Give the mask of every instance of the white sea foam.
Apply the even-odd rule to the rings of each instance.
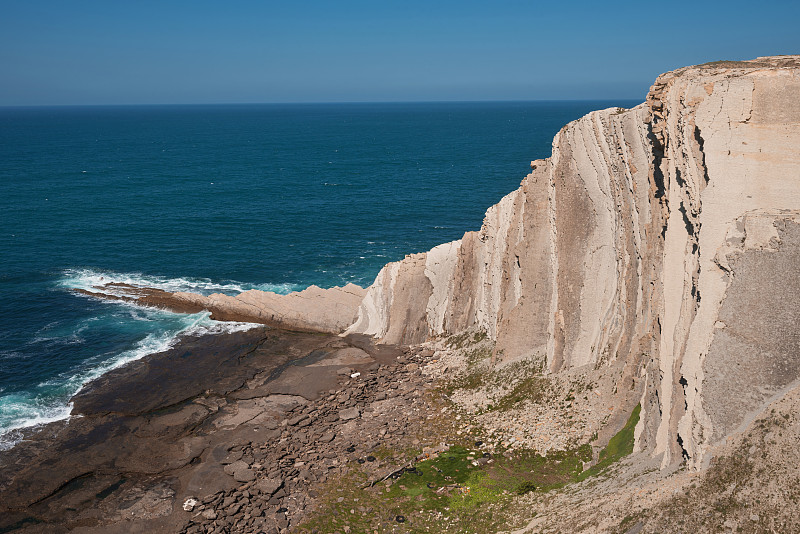
[[[119,273],[111,271],[103,271],[91,269],[69,269],[64,271],[63,276],[59,283],[61,287],[82,289],[90,291],[97,291],[96,287],[111,283],[125,284],[160,289],[171,292],[181,291],[207,294],[216,293],[236,294],[246,290],[255,289],[283,294],[303,289],[304,286],[293,284],[250,284],[232,281],[218,283],[206,278],[169,278],[139,273]]]
[[[53,386],[62,383],[75,390],[69,396],[74,395],[87,383],[112,370],[148,355],[166,351],[174,346],[182,337],[211,334],[228,333],[243,331],[262,326],[260,324],[236,322],[220,322],[209,319],[210,313],[205,311],[193,314],[188,314],[182,322],[181,328],[167,330],[157,334],[151,333],[137,343],[133,348],[107,358],[102,358],[102,363],[98,363],[85,371],[73,375],[67,378],[63,377],[45,382],[40,386]]]
[[[220,322],[209,319],[211,313],[177,314],[167,310],[140,307],[128,302],[113,301],[113,305],[122,312],[119,318],[124,321],[151,322],[153,330],[127,350],[117,353],[97,354],[83,360],[77,368],[39,384],[32,391],[10,392],[0,391],[0,450],[6,450],[23,439],[23,430],[69,418],[72,407],[69,400],[89,382],[112,370],[151,354],[165,351],[172,347],[184,336],[239,332],[262,326],[258,324],[235,322]],[[97,292],[96,286],[112,283],[128,284],[172,291],[184,291],[208,294],[216,292],[235,294],[252,288],[284,294],[305,287],[291,284],[248,284],[233,282],[217,283],[205,278],[169,278],[133,273],[121,273],[88,269],[65,270],[57,285],[62,288],[77,288]],[[93,317],[85,320],[75,329],[68,332],[59,332],[61,325],[58,321],[49,324],[39,331],[31,343],[48,343],[77,344],[83,341],[81,334],[101,317]]]
[[[112,370],[151,354],[166,351],[172,347],[184,336],[239,332],[262,326],[258,324],[235,322],[222,322],[211,320],[209,311],[184,315],[176,327],[147,335],[128,350],[115,354],[105,354],[97,355],[84,361],[81,369],[69,374],[62,375],[38,384],[35,393],[28,392],[0,395],[0,450],[11,448],[23,438],[21,430],[69,418],[72,407],[68,400],[77,393],[89,382]],[[154,310],[147,313],[166,314],[171,313],[161,310]]]
[[[0,397],[0,415],[4,419],[15,419],[8,426],[0,431],[0,451],[9,449],[23,439],[22,429],[35,427],[68,418],[71,410],[71,405],[49,406],[36,405],[35,399],[24,398],[20,396],[7,395]]]

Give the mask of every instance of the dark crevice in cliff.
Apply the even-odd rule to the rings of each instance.
[[[684,400],[685,404],[684,408],[688,410],[688,402],[686,401],[685,394],[685,390],[688,385],[688,382],[684,376],[681,376],[680,380],[679,378],[679,383],[683,386],[684,390]]]
[[[677,437],[677,442],[681,449],[682,453],[683,460],[687,462],[689,461],[690,457],[685,447],[684,448],[683,440],[680,434],[678,434]]]
[[[652,182],[655,188],[653,195],[655,202],[660,202],[663,206],[668,208],[668,200],[666,194],[665,178],[661,168],[664,155],[665,146],[654,131],[654,126],[653,122],[658,119],[652,116],[647,123],[647,138],[651,145],[652,155],[651,165],[652,169]],[[661,236],[662,240],[665,238],[667,229],[666,221],[665,220],[661,230]]]
[[[697,305],[699,306],[701,299],[701,298],[696,277],[694,277],[691,290],[691,295],[694,299]],[[697,306],[694,308],[697,309]]]
[[[652,121],[648,123],[647,137],[653,148],[652,152],[653,154],[652,167],[654,184],[656,188],[655,197],[658,199],[665,198],[666,191],[665,184],[665,179],[661,168],[661,164],[664,157],[664,147],[661,142],[655,134],[653,130],[653,124]]]
[[[689,217],[686,209],[684,204],[682,202],[679,207],[679,211],[681,212],[686,229],[689,236],[696,236],[696,232],[694,224]]]
[[[704,144],[704,140],[701,135],[700,130],[696,125],[694,131],[694,138],[698,145],[701,160],[700,164],[703,170],[704,178],[706,185],[709,181],[710,180],[705,162]]]
[[[679,169],[676,168],[675,171],[676,182],[677,182],[679,186],[684,187],[686,183],[686,181],[682,178],[682,174]]]
[[[682,386],[684,397],[684,414],[688,409],[688,401],[686,395],[686,389],[688,386],[688,382],[682,374],[678,382]],[[677,433],[677,442],[681,449],[683,459],[688,462],[690,458],[688,452],[684,446],[684,443],[680,433]]]

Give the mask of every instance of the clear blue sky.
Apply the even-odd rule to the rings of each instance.
[[[376,101],[588,99],[623,98],[642,99],[657,74],[677,67],[720,59],[748,59],[761,55],[800,53],[800,1],[604,1],[389,1],[174,1],[0,0],[0,105]]]

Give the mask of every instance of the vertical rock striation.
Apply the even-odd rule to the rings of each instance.
[[[683,69],[660,76],[649,95],[654,135],[664,151],[661,167],[666,179],[668,214],[663,257],[663,301],[660,316],[662,331],[658,353],[661,411],[654,450],[665,453],[664,466],[684,457],[694,466],[701,465],[710,447],[723,439],[765,406],[765,401],[800,378],[794,369],[776,373],[773,368],[800,362],[798,336],[786,336],[778,343],[771,330],[798,314],[798,300],[788,298],[798,287],[797,268],[785,270],[785,256],[791,255],[800,198],[800,64],[796,56]],[[756,284],[764,288],[759,293],[748,290]],[[758,272],[749,267],[756,262],[762,266]]]
[[[701,466],[712,446],[749,421],[765,404],[800,382],[800,340],[794,330],[798,314],[800,216],[800,56],[782,56],[743,62],[720,62],[677,70],[658,77],[643,104],[629,110],[614,108],[594,112],[565,126],[554,139],[552,157],[535,162],[519,187],[488,210],[480,231],[466,233],[462,239],[385,266],[367,292],[350,332],[370,334],[386,343],[412,343],[469,329],[482,329],[496,342],[494,358],[498,364],[523,358],[538,360],[551,373],[583,366],[622,363],[641,397],[642,415],[637,430],[637,448],[661,456],[664,467],[687,459],[692,466]]]

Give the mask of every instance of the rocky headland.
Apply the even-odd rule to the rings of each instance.
[[[299,331],[335,333],[341,333],[353,323],[366,291],[355,284],[327,289],[311,286],[301,291],[283,295],[257,290],[245,291],[235,296],[217,293],[208,296],[184,292],[170,292],[159,289],[134,286],[130,284],[113,282],[86,289],[74,289],[77,293],[104,299],[125,301],[144,306],[166,309],[180,313],[195,313],[208,310],[211,319],[222,321],[247,322],[261,324]]]
[[[284,296],[252,291],[235,296],[174,293],[110,284],[85,293],[187,312],[210,311],[215,319],[262,323],[265,327],[226,336],[190,340],[102,377],[74,399],[76,419],[41,429],[31,440],[0,456],[0,532],[475,532],[791,532],[800,530],[800,356],[800,305],[800,55],[691,66],[661,75],[639,107],[598,110],[567,125],[554,137],[552,157],[535,161],[520,186],[488,210],[481,230],[383,267],[371,287],[315,288]]]

